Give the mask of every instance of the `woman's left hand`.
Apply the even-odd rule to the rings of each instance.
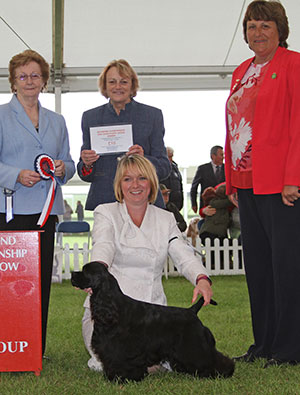
[[[128,155],[137,154],[141,156],[144,156],[144,151],[142,147],[141,146],[136,144],[136,145],[131,146],[126,154]]]
[[[54,160],[55,166],[55,171],[54,175],[58,177],[63,178],[65,175],[65,165],[63,161],[61,160]]]
[[[238,208],[238,196],[236,192],[235,193],[228,195],[228,198],[233,205]]]
[[[204,306],[209,304],[212,297],[213,293],[211,285],[207,279],[200,279],[195,287],[193,292],[193,296],[192,303],[194,303],[197,299],[198,295],[202,295],[204,298]]]
[[[281,193],[283,203],[288,206],[294,206],[294,201],[298,200],[299,197],[300,199],[299,187],[297,186],[293,186],[285,185]]]

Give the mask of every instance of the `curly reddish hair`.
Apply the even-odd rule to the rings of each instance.
[[[212,199],[216,197],[216,192],[214,188],[212,187],[207,187],[201,195],[203,200],[204,206],[210,205],[209,204]]]

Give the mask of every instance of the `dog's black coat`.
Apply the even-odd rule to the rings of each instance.
[[[72,272],[72,285],[82,289],[91,287],[93,291],[90,300],[90,304],[94,328],[91,344],[94,352],[102,362],[104,371],[109,380],[142,380],[147,373],[147,368],[160,363],[167,360],[174,371],[187,373],[201,377],[232,376],[234,369],[234,362],[216,350],[214,337],[208,328],[204,326],[198,318],[197,313],[203,304],[203,297],[190,308],[167,307],[138,301],[123,294],[115,278],[111,275],[103,264],[96,262],[92,262],[85,265],[82,272]]]

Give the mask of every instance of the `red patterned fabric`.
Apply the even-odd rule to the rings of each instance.
[[[228,101],[227,106],[228,125],[231,150],[231,178],[232,186],[239,188],[252,188],[252,133],[255,109],[257,95],[269,64],[257,65],[252,63],[246,72],[241,81],[240,87],[234,92]]]
[[[84,165],[82,168],[82,175],[85,176],[86,176],[92,173],[92,169],[91,167],[88,171]]]

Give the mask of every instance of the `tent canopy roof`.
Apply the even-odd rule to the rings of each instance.
[[[0,33],[2,43],[0,65],[0,92],[9,92],[7,65],[11,57],[29,47],[41,53],[52,66],[52,78],[49,88],[52,92],[57,85],[63,91],[97,91],[97,76],[108,62],[116,58],[125,58],[138,71],[142,90],[163,89],[228,89],[232,71],[240,62],[253,55],[243,39],[242,26],[242,19],[250,0],[223,0],[207,1],[191,0],[183,2],[182,0],[117,0],[113,1],[85,0],[33,0],[27,2],[16,0],[12,2],[4,2],[1,6]],[[300,50],[300,26],[299,22],[300,10],[300,0],[281,0],[288,14],[290,26],[290,36],[288,42],[291,49]]]

